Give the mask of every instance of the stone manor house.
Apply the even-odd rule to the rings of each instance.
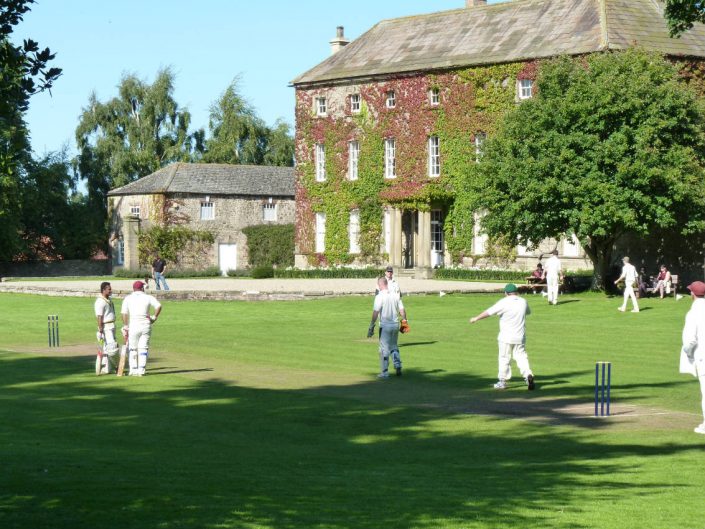
[[[168,217],[167,224],[184,226],[194,230],[210,231],[214,236],[214,242],[197,255],[185,257],[182,267],[200,269],[218,265],[222,273],[248,266],[248,253],[247,238],[242,231],[245,227],[264,224],[293,224],[295,217],[294,190],[294,169],[289,167],[255,166],[242,165],[174,163],[125,186],[112,190],[108,193],[110,224],[110,243],[112,247],[113,267],[134,270],[150,267],[144,263],[140,266],[138,252],[139,233],[150,229],[158,221],[162,222]]]
[[[330,57],[292,81],[296,94],[296,263],[297,267],[388,262],[423,275],[431,268],[458,262],[467,265],[483,263],[491,249],[479,228],[479,214],[466,211],[456,203],[456,189],[475,164],[481,163],[482,144],[506,110],[533,96],[537,65],[541,60],[561,55],[579,55],[638,46],[678,59],[705,59],[705,26],[699,25],[676,40],[669,37],[660,0],[515,0],[486,6],[486,0],[469,0],[455,10],[381,21],[351,43],[339,26]],[[566,268],[577,269],[590,265],[576,239],[540,242],[538,250],[516,247],[516,267],[532,267],[540,254],[558,248]]]

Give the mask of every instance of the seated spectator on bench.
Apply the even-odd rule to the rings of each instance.
[[[536,267],[536,269],[532,272],[531,276],[527,278],[527,283],[532,285],[536,285],[532,290],[536,293],[543,287],[542,283],[545,283],[545,273],[542,265],[540,261]]]
[[[664,299],[664,294],[670,294],[672,278],[670,273],[665,265],[661,265],[659,274],[656,279],[656,284],[654,287],[654,292],[659,292],[660,299]]]
[[[638,278],[638,298],[644,298],[648,295],[648,290],[652,287],[651,276],[647,275],[645,267],[641,267],[639,271]]]

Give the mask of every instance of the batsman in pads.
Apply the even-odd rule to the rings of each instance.
[[[152,325],[156,322],[161,312],[162,307],[158,300],[144,292],[144,283],[136,280],[133,284],[133,293],[124,298],[121,311],[123,322],[128,328],[129,365],[130,369],[129,376],[143,376],[145,373],[148,356]],[[150,309],[154,309],[154,314],[150,315]]]
[[[378,280],[378,293],[375,297],[371,322],[368,329],[367,337],[371,338],[374,334],[375,325],[378,318],[380,319],[379,353],[380,359],[380,371],[378,378],[388,379],[389,358],[391,354],[397,377],[402,375],[402,364],[398,347],[398,336],[400,331],[399,314],[402,318],[401,327],[401,332],[408,332],[409,328],[406,313],[399,294],[388,289],[388,279],[381,276]]]
[[[96,375],[107,374],[115,371],[117,362],[118,345],[116,339],[115,310],[113,302],[111,298],[112,292],[111,284],[107,281],[100,284],[100,295],[96,300],[94,304],[94,311],[97,322],[97,332],[96,336],[99,343],[96,361]]]
[[[508,380],[512,377],[510,361],[513,357],[530,390],[535,390],[534,376],[529,365],[528,356],[525,350],[525,343],[526,339],[525,326],[526,316],[531,313],[530,309],[526,300],[518,296],[518,289],[516,285],[511,283],[506,285],[504,289],[505,297],[478,315],[470,319],[471,324],[494,315],[500,315],[498,340],[499,356],[498,382],[493,387],[498,390],[506,389]]]

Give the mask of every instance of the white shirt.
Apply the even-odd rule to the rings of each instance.
[[[689,353],[693,353],[698,371],[699,375],[705,375],[705,299],[701,298],[696,298],[693,302],[691,308],[687,314],[686,317],[682,335],[683,350]]]
[[[544,268],[546,276],[556,277],[560,274],[561,270],[561,262],[556,255],[552,255],[546,262]]]
[[[622,274],[621,274],[625,279],[625,281],[628,286],[632,286],[636,283],[638,274],[636,268],[630,263],[626,263],[623,265]]]
[[[397,325],[399,311],[405,309],[399,295],[388,290],[382,290],[376,296],[374,302],[374,311],[379,311],[380,325]]]
[[[130,332],[143,329],[151,325],[150,314],[150,306],[156,311],[161,305],[157,299],[141,291],[135,291],[126,297],[123,301],[121,309],[121,314],[125,314],[129,315],[129,328]]]
[[[110,323],[115,321],[115,311],[114,306],[112,301],[101,296],[96,299],[94,306],[95,317],[103,316],[103,323]]]
[[[500,330],[498,336],[498,341],[510,344],[521,344],[525,343],[525,318],[531,312],[526,300],[516,295],[507,295],[485,311],[490,315],[499,315],[500,318],[499,325]]]
[[[396,280],[397,279],[391,278],[393,279],[388,279],[388,290],[392,293],[398,294],[401,298],[401,294],[399,286]]]

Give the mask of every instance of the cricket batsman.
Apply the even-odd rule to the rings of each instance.
[[[94,312],[96,317],[98,329],[96,337],[99,343],[99,359],[96,366],[96,374],[108,374],[116,369],[118,346],[116,339],[115,312],[114,305],[111,298],[112,292],[111,284],[107,281],[100,284],[100,295],[96,300],[94,306]]]
[[[124,298],[121,311],[123,322],[128,328],[129,368],[129,376],[144,376],[148,357],[152,325],[156,322],[161,312],[161,305],[157,299],[144,292],[144,283],[136,280],[133,284],[133,293]],[[150,308],[154,310],[154,314],[150,315]]]
[[[498,360],[499,364],[498,381],[493,387],[498,390],[506,389],[508,381],[512,375],[510,362],[513,357],[530,390],[535,390],[534,376],[529,365],[528,356],[525,350],[525,319],[531,312],[526,300],[518,296],[518,287],[511,283],[506,285],[504,289],[505,297],[478,315],[470,319],[471,324],[494,315],[500,315],[498,342],[499,353]]]

